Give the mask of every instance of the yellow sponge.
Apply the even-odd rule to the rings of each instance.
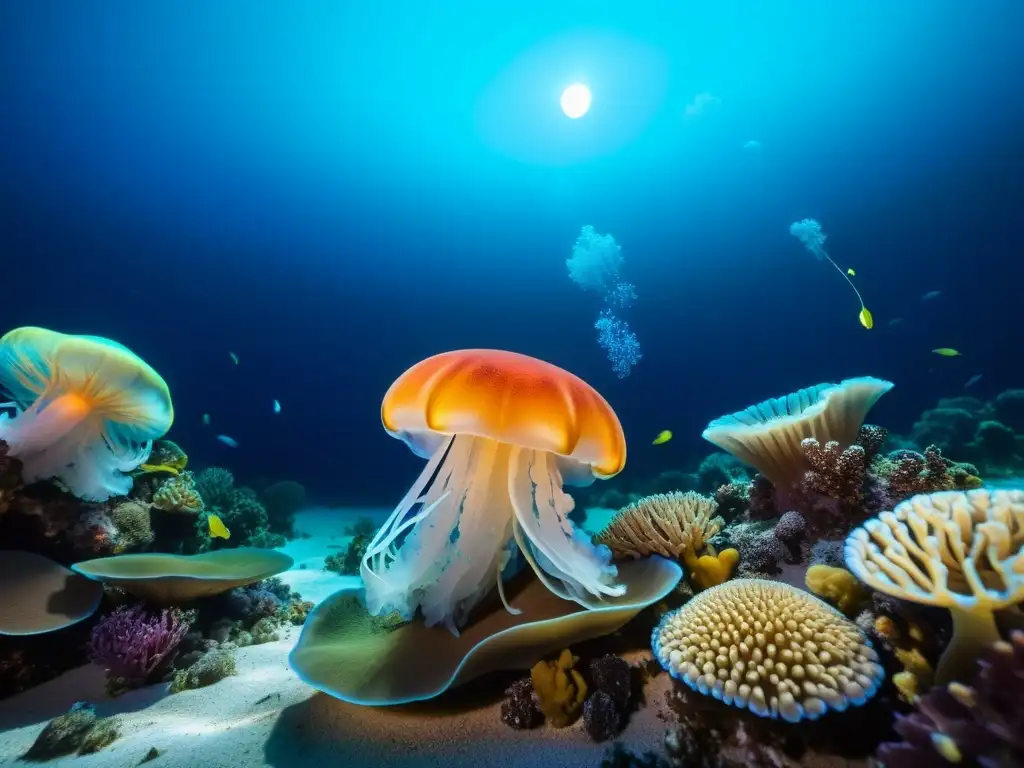
[[[587,686],[581,675],[573,667],[577,660],[567,648],[556,661],[539,661],[531,670],[531,678],[541,711],[552,726],[560,728],[569,726],[577,719],[587,695]]]
[[[867,600],[868,594],[865,589],[851,572],[843,568],[819,564],[810,567],[806,573],[805,582],[808,589],[816,595],[832,602],[844,613],[848,615],[853,615],[859,606]]]

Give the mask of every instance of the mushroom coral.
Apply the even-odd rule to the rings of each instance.
[[[846,566],[869,587],[895,597],[922,604],[949,608],[953,622],[953,636],[936,669],[936,683],[944,684],[954,680],[966,680],[972,665],[992,644],[1000,640],[993,612],[1024,602],[1024,491],[978,489],[964,492],[950,491],[916,496],[856,528],[845,541]]]
[[[245,547],[218,550],[194,555],[180,555],[156,553],[120,555],[81,562],[72,566],[72,570],[86,577],[121,589],[128,593],[158,605],[177,605],[202,597],[211,596],[276,575],[289,569],[295,561],[289,556],[273,550]]]
[[[117,495],[126,495],[133,485],[128,473],[147,461],[153,441],[166,433],[174,419],[168,386],[152,368],[124,346],[101,337],[68,335],[37,327],[23,327],[10,331],[0,339],[0,387],[13,401],[4,405],[17,411],[13,418],[0,414],[0,438],[10,446],[10,454],[22,460],[25,482],[56,478],[72,493],[83,500],[102,501]]]
[[[515,353],[492,350],[464,350],[438,354],[411,367],[395,381],[384,397],[380,414],[386,431],[429,462],[367,548],[361,567],[369,612],[380,615],[395,611],[408,620],[420,608],[428,626],[442,625],[455,635],[470,611],[495,585],[503,598],[502,573],[517,545],[541,581],[556,595],[582,603],[593,596],[617,597],[623,594],[607,547],[593,545],[588,537],[575,529],[567,516],[575,503],[562,489],[564,483],[582,485],[617,474],[625,465],[626,447],[621,425],[608,403],[583,380],[549,363]]]
[[[892,388],[893,383],[870,377],[846,379],[839,384],[823,384],[803,389],[790,395],[767,400],[741,411],[721,417],[710,423],[703,433],[704,438],[743,462],[752,466],[779,488],[788,488],[799,482],[808,467],[800,442],[807,438],[814,437],[823,444],[833,440],[841,446],[853,445],[868,412],[878,399]]]
[[[748,709],[756,715],[793,722],[817,719],[830,709],[843,712],[849,706],[863,704],[874,694],[885,676],[871,643],[855,625],[826,603],[790,585],[759,579],[738,579],[699,593],[679,610],[667,614],[651,636],[654,655],[665,669],[690,688],[734,706]]]
[[[619,576],[627,588],[626,595],[582,603],[564,600],[550,591],[527,570],[510,581],[508,597],[516,613],[508,612],[497,598],[479,604],[465,630],[456,636],[441,628],[428,626],[421,617],[404,624],[392,617],[376,618],[369,614],[355,591],[338,591],[319,604],[310,613],[289,659],[290,666],[307,685],[341,700],[365,706],[388,706],[430,699],[494,670],[530,669],[542,656],[562,648],[615,632],[644,608],[662,600],[678,583],[683,573],[678,565],[659,556],[621,564]]]
[[[31,552],[9,550],[0,552],[0,635],[34,635],[58,630],[81,621],[94,613],[103,595],[102,586],[81,576],[46,558]]]

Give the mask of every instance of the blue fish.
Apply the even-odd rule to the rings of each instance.
[[[218,435],[216,439],[229,447],[234,448],[238,448],[238,442],[232,438],[226,435]]]
[[[276,415],[277,414],[281,412],[281,406],[279,401],[275,399],[273,402],[273,411]]]
[[[969,388],[978,383],[983,377],[981,374],[976,374],[968,379],[964,386],[965,389]]]
[[[929,301],[938,298],[941,294],[941,290],[934,290],[926,293],[921,297],[921,301]]]

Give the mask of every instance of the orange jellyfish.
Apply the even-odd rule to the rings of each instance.
[[[55,478],[80,499],[98,501],[129,492],[133,483],[128,473],[147,459],[153,442],[167,432],[174,418],[168,386],[150,366],[121,344],[100,337],[68,335],[37,327],[24,327],[10,331],[0,339],[0,388],[13,400],[0,406],[14,410],[14,417],[0,413],[0,439],[9,445],[9,453],[22,461],[25,482]]]
[[[461,350],[436,355],[411,367],[388,389],[381,408],[384,429],[429,462],[368,547],[361,566],[368,610],[375,615],[396,610],[407,619],[420,609],[428,626],[441,625],[456,635],[473,607],[496,586],[507,610],[501,575],[517,546],[544,585],[558,596],[579,602],[586,596],[622,596],[626,588],[615,583],[617,574],[607,547],[594,545],[586,535],[574,529],[568,515],[575,503],[563,490],[563,484],[582,485],[618,474],[626,462],[626,444],[621,426],[609,404],[587,383],[554,365],[516,353],[492,350]]]

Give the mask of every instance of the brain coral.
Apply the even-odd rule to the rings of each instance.
[[[862,632],[839,612],[808,593],[786,584],[758,579],[738,579],[700,593],[680,609],[666,615],[652,636],[654,654],[664,668],[692,689],[762,716],[794,722],[818,718],[830,709],[844,711],[848,706],[863,704],[875,693],[885,675],[873,648]]]

